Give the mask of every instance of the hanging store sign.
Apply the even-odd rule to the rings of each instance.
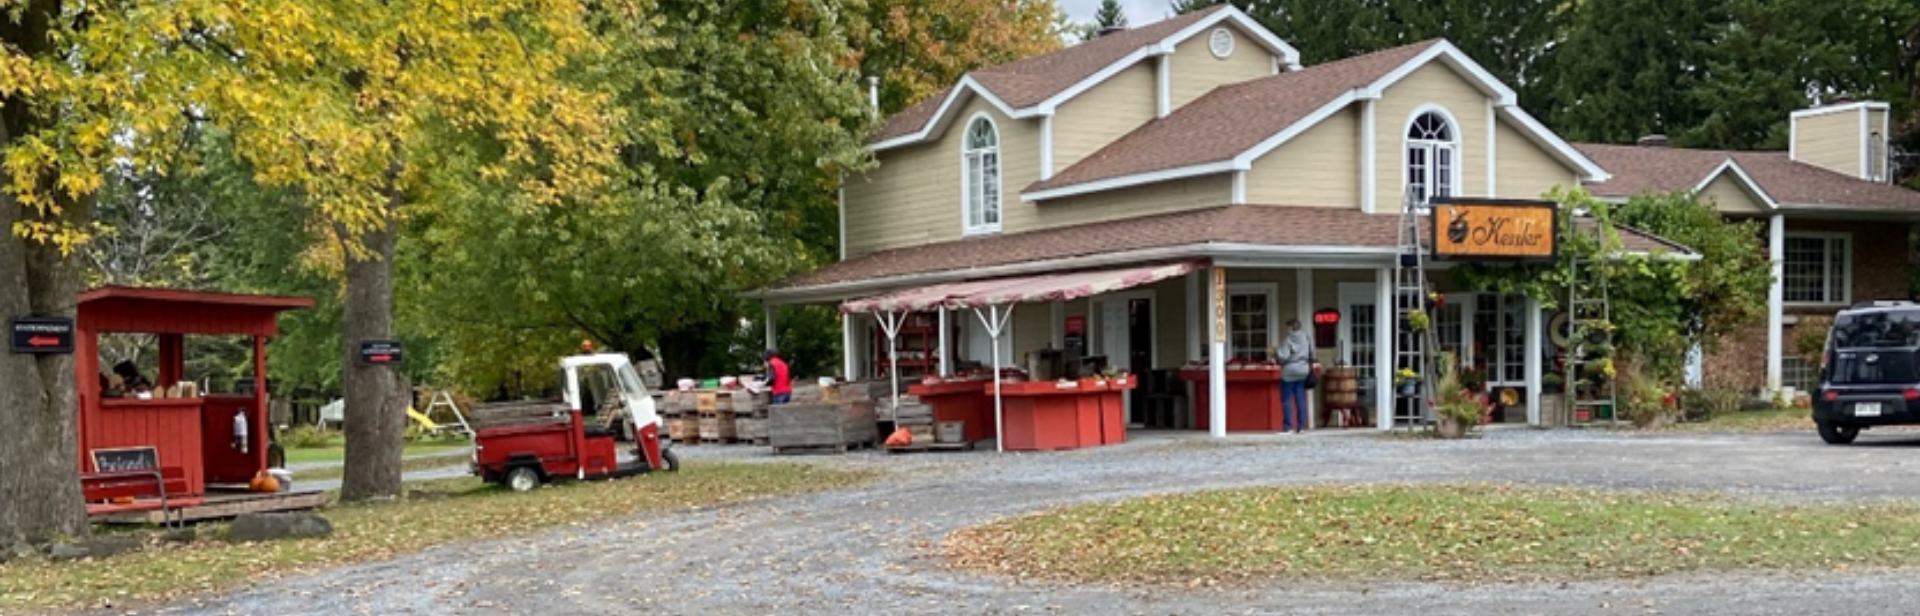
[[[13,353],[34,354],[69,354],[73,352],[74,342],[74,322],[70,318],[22,317],[11,320],[11,331],[10,348]]]
[[[1547,260],[1557,257],[1557,206],[1553,202],[1463,198],[1433,199],[1431,217],[1432,257],[1436,259],[1467,260]]]

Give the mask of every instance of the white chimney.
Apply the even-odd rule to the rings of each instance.
[[[1790,115],[1791,132],[1789,153],[1791,159],[1862,179],[1878,182],[1889,182],[1889,152],[1890,118],[1889,105],[1884,102],[1857,102],[1842,100],[1833,103],[1795,112]]]

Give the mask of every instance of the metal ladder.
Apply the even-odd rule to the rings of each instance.
[[[1433,419],[1431,400],[1434,386],[1437,382],[1432,352],[1438,346],[1435,332],[1438,325],[1434,314],[1427,309],[1428,284],[1425,275],[1425,263],[1428,249],[1427,240],[1421,227],[1428,214],[1421,211],[1428,205],[1417,197],[1412,185],[1403,190],[1405,195],[1398,244],[1399,248],[1393,293],[1394,317],[1386,326],[1394,328],[1393,368],[1395,373],[1404,368],[1411,368],[1418,376],[1416,392],[1412,397],[1399,396],[1400,389],[1390,381],[1386,385],[1393,388],[1395,401],[1393,417],[1396,427],[1403,425],[1410,428],[1431,423]],[[1427,313],[1428,325],[1423,330],[1415,331],[1405,325],[1407,317],[1415,311]]]
[[[1569,276],[1567,310],[1569,332],[1566,365],[1566,385],[1572,405],[1567,416],[1570,422],[1575,417],[1571,411],[1585,407],[1593,411],[1588,423],[1598,422],[1597,411],[1604,402],[1609,410],[1611,423],[1619,424],[1621,415],[1617,399],[1617,378],[1608,378],[1602,388],[1584,387],[1578,385],[1591,375],[1585,357],[1590,344],[1613,344],[1612,335],[1602,325],[1611,322],[1608,282],[1600,265],[1575,256],[1569,260]],[[1605,244],[1607,231],[1596,219],[1592,232],[1594,239]],[[1571,223],[1573,233],[1579,233],[1577,219]],[[1604,250],[1600,259],[1606,258]]]

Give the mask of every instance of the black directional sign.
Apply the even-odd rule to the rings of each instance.
[[[74,340],[74,324],[72,319],[64,318],[23,317],[14,319],[11,323],[10,349],[15,353],[48,354],[69,354],[73,352]]]
[[[388,340],[370,340],[360,342],[359,349],[359,362],[366,365],[385,365],[403,363],[403,348],[401,342]]]

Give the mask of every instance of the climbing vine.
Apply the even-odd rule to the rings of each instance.
[[[1613,375],[1615,349],[1636,359],[1637,368],[1659,382],[1678,382],[1684,368],[1686,352],[1701,332],[1698,307],[1687,301],[1696,280],[1689,275],[1693,262],[1662,253],[1627,252],[1619,236],[1616,205],[1597,200],[1583,190],[1557,188],[1547,196],[1560,207],[1557,256],[1551,261],[1521,264],[1467,264],[1453,270],[1453,281],[1465,290],[1520,295],[1536,300],[1547,313],[1562,312],[1576,284],[1581,297],[1596,297],[1603,283],[1610,300],[1608,320],[1570,327],[1569,336],[1575,339],[1609,340],[1587,345],[1588,372]],[[1599,336],[1595,329],[1606,330],[1606,336]]]

